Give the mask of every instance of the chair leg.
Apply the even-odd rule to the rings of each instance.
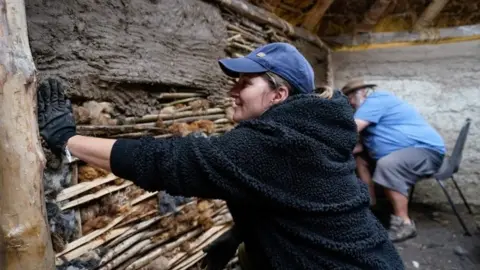
[[[470,207],[467,201],[458,185],[454,177],[453,176],[451,177],[453,182],[455,186],[458,191],[459,194],[463,201],[465,206],[466,206],[467,209],[470,214],[473,214],[473,212]]]
[[[446,189],[442,181],[440,181],[437,179],[436,179],[438,184],[439,184],[447,198],[448,201],[451,207],[464,230],[465,231],[465,235],[471,236],[471,234],[465,224],[463,220],[457,211],[457,210]]]

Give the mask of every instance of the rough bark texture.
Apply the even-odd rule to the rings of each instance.
[[[42,180],[42,172],[45,163],[45,159],[41,150],[38,132],[36,112],[36,85],[35,70],[28,41],[24,1],[15,0],[0,0],[0,155],[2,159],[0,166],[0,270],[19,270],[54,269],[53,251],[47,227]]]
[[[173,0],[167,1],[139,0],[135,1],[113,0],[97,1],[91,0],[71,1],[56,1],[26,0],[29,32],[33,55],[38,69],[42,75],[54,74],[70,82],[71,88],[68,94],[74,101],[90,99],[113,102],[120,113],[128,115],[141,115],[153,112],[158,106],[158,100],[151,94],[155,92],[174,90],[199,91],[214,94],[224,89],[225,77],[221,72],[216,60],[224,56],[226,29],[219,10],[207,3],[197,0]]]

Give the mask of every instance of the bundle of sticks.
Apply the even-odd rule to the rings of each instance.
[[[285,34],[271,26],[267,25],[261,26],[235,13],[225,11],[222,16],[228,21],[227,26],[227,35],[228,33],[226,52],[232,58],[244,56],[257,48],[268,43],[275,42],[284,42],[291,43],[291,41]]]
[[[227,98],[221,103],[215,106],[200,93],[160,93],[157,98],[162,101],[167,101],[161,104],[161,109],[155,114],[146,115],[139,117],[121,117],[113,118],[111,104],[104,102],[99,103],[94,101],[89,101],[73,108],[77,124],[77,132],[82,135],[106,137],[111,138],[135,138],[147,135],[151,135],[160,138],[167,138],[175,136],[184,136],[194,132],[202,132],[208,135],[216,135],[221,134],[232,129],[234,124],[232,118],[233,110],[231,106],[231,101]]]
[[[79,177],[83,181],[64,190],[57,195],[57,200],[62,210],[77,208],[81,214],[81,229],[83,236],[65,245],[63,249],[56,254],[57,269],[125,269],[129,270],[140,269],[186,269],[199,262],[205,255],[202,249],[231,227],[232,220],[224,202],[217,200],[204,200],[196,198],[185,198],[171,196],[164,192],[146,192],[134,186],[132,182],[121,179],[111,174],[106,174],[92,180],[84,179],[103,171],[84,164],[79,170]]]

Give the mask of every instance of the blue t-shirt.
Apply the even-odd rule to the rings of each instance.
[[[354,114],[355,119],[359,119],[370,122],[370,125],[363,131],[362,135],[364,144],[374,159],[378,159],[398,150],[409,147],[428,148],[438,152],[444,154],[446,150],[443,139],[437,131],[431,126],[427,122],[414,107],[398,98],[391,93],[386,91],[376,91],[367,97],[365,101]]]

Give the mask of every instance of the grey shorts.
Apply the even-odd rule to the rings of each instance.
[[[399,192],[408,197],[409,188],[413,185],[420,179],[436,173],[441,164],[443,159],[443,155],[435,151],[424,148],[406,148],[391,153],[388,155],[381,158],[376,162],[376,166],[373,175],[373,181],[378,184],[386,188]]]

